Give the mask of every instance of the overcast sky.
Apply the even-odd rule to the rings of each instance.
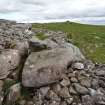
[[[69,20],[73,21],[85,23],[98,24],[105,24],[105,0],[0,0],[0,18],[5,19],[15,20],[19,22],[44,22],[61,21]]]

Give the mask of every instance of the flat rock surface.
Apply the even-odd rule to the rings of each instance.
[[[79,60],[84,59],[76,56],[75,55],[72,49],[62,48],[57,48],[59,49],[48,50],[35,53],[34,52],[32,53],[31,54],[28,58],[25,64],[22,75],[22,82],[24,86],[29,87],[39,87],[45,85],[47,85],[53,82],[57,82],[56,81],[61,79],[62,77],[61,75],[63,70],[64,72],[67,68],[67,67],[71,61],[75,60]]]

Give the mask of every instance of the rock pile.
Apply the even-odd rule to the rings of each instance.
[[[56,32],[47,30],[39,29],[32,29],[31,31],[32,26],[29,24],[23,24],[17,23],[13,21],[0,20],[0,105],[105,105],[105,65],[103,64],[95,64],[91,61],[86,59],[77,47],[70,43],[66,42],[66,34],[62,32]],[[41,33],[43,32],[46,37],[44,40],[40,40],[40,37],[38,40],[37,33]]]

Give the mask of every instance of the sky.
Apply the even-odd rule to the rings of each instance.
[[[42,22],[40,23],[47,22],[57,22],[70,20],[71,21],[84,23],[91,24],[105,24],[105,0],[0,0],[0,19],[4,19],[15,20],[18,22]]]

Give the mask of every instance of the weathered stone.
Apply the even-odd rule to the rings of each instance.
[[[80,81],[81,85],[86,87],[89,88],[91,87],[91,79],[87,78],[89,79],[83,79]]]
[[[69,78],[65,77],[66,78],[62,78],[64,79],[59,83],[63,86],[69,86],[70,85],[70,81]]]
[[[85,105],[95,105],[92,98],[88,95],[84,95],[86,96],[82,96],[82,104]]]
[[[72,95],[78,94],[72,86],[70,86],[69,90],[70,94],[74,94]]]
[[[76,83],[78,82],[77,78],[73,77],[70,79],[71,82]]]
[[[67,87],[63,87],[60,92],[59,94],[61,97],[66,99],[67,98],[71,98],[70,93],[69,95],[69,91]]]
[[[50,88],[48,87],[42,87],[42,89],[41,87],[39,91],[40,93],[43,97],[46,96]]]
[[[54,84],[52,87],[53,91],[58,95],[61,90],[61,85],[59,84]]]
[[[45,42],[48,49],[53,49],[59,47],[59,45],[55,42],[49,39],[45,39],[44,42]]]
[[[85,95],[85,94],[89,94],[89,90],[86,88],[77,83],[74,83],[74,87],[76,91],[80,94]]]
[[[60,99],[56,93],[51,90],[50,90],[46,96],[46,98],[54,101],[60,101]]]
[[[56,82],[57,82],[57,81],[62,79],[62,75],[65,71],[70,62],[72,62],[74,60],[82,60],[83,58],[76,56],[72,50],[71,49],[63,48],[57,48],[59,49],[45,50],[47,51],[36,52],[32,52],[30,56],[28,58],[25,64],[22,75],[22,84],[27,87],[36,87],[36,88],[46,85]]]
[[[80,62],[76,62],[72,64],[72,68],[80,70],[83,70],[84,68],[84,64]]]
[[[21,61],[21,57],[19,51],[18,50],[14,50],[10,49],[11,50],[6,50],[2,52],[1,51],[0,58],[0,79],[2,79],[6,78],[9,74],[11,72],[17,68],[18,68]]]
[[[15,49],[19,50],[19,53],[23,56],[27,56],[29,51],[29,45],[28,41],[21,41],[23,42],[19,41],[17,42],[16,43],[16,44],[14,48]]]

